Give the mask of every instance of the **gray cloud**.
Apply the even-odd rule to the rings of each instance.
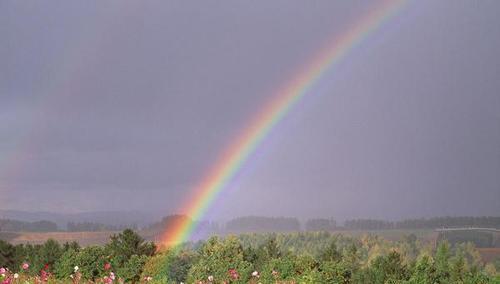
[[[0,69],[0,152],[0,188],[2,208],[30,210],[118,210],[124,208],[175,212],[223,149],[279,87],[286,83],[329,39],[339,35],[376,4],[362,1],[305,3],[300,1],[244,2],[225,1],[190,3],[183,1],[129,3],[87,1],[78,3],[33,3],[5,2],[0,10],[0,58],[3,63]],[[216,218],[248,214],[393,218],[438,215],[498,215],[500,206],[500,84],[499,75],[500,26],[496,12],[500,7],[496,1],[470,2],[466,1],[440,2],[414,1],[355,49],[313,89],[313,94],[298,105],[265,142],[232,187],[220,196],[210,214]]]

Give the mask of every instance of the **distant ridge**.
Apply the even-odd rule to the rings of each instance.
[[[40,221],[45,220],[55,222],[60,228],[65,228],[68,222],[94,222],[109,225],[130,225],[134,224],[141,227],[148,225],[161,219],[162,214],[153,212],[135,211],[93,211],[77,213],[61,213],[42,211],[3,210],[0,210],[0,219],[10,219],[29,222]]]

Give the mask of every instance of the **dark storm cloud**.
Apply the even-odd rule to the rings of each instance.
[[[33,210],[94,210],[131,208],[174,212],[221,151],[279,86],[283,85],[327,40],[339,35],[376,4],[370,1],[319,2],[281,1],[255,3],[227,1],[188,3],[183,1],[127,3],[86,1],[79,3],[5,3],[0,11],[2,22],[0,50],[2,61],[0,84],[0,128],[1,178],[2,208]],[[316,89],[318,95],[307,99],[281,124],[247,168],[232,190],[225,192],[214,206],[213,216],[220,217],[249,214],[356,217],[376,216],[392,218],[437,215],[500,215],[500,120],[499,75],[500,25],[495,13],[500,6],[494,1],[439,3],[414,1],[353,51],[336,69],[331,71]]]

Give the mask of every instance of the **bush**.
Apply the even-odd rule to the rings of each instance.
[[[76,257],[76,261],[75,265],[79,266],[79,271],[82,275],[82,279],[87,280],[94,280],[98,278],[102,277],[108,273],[105,268],[105,264],[109,262],[109,258],[106,253],[104,247],[94,246],[90,246],[83,249],[78,253]]]
[[[148,257],[144,255],[140,256],[136,255],[132,255],[126,263],[122,266],[117,269],[117,273],[118,277],[122,278],[127,283],[134,283],[139,281],[142,273],[143,268],[148,259]]]
[[[65,252],[64,252],[57,262],[55,263],[54,268],[54,272],[55,276],[59,279],[68,279],[74,272],[74,268],[77,264],[78,258],[78,252],[73,249],[69,249]]]
[[[193,264],[196,260],[197,256],[193,251],[187,250],[176,250],[175,249],[161,252],[152,257],[150,257],[144,267],[141,278],[144,279],[144,278],[153,276],[153,281],[160,281],[157,283],[175,283],[186,282],[188,273]]]
[[[225,281],[228,283],[248,283],[252,272],[252,264],[244,260],[243,249],[238,239],[234,237],[229,237],[221,241],[217,237],[213,237],[206,242],[201,248],[199,253],[200,257],[198,261],[190,268],[187,280],[188,283],[196,283],[200,281],[207,281],[209,276],[213,277],[216,283],[221,283]]]

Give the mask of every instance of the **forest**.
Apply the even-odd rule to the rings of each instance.
[[[130,228],[112,236],[106,245],[81,247],[76,242],[60,244],[52,239],[40,245],[23,244],[13,245],[0,240],[0,280],[2,284],[25,283],[198,283],[206,284],[227,283],[369,283],[377,284],[390,283],[499,283],[500,261],[484,263],[474,245],[470,243],[450,243],[444,239],[437,243],[420,240],[414,235],[410,234],[397,241],[392,241],[368,234],[358,237],[353,237],[325,232],[311,232],[256,234],[244,234],[236,236],[212,237],[207,240],[185,244],[172,248],[159,248],[153,243],[147,242]]]
[[[332,218],[313,218],[300,222],[298,218],[287,217],[245,216],[232,219],[223,224],[217,222],[199,221],[198,226],[206,231],[214,233],[266,232],[295,232],[303,230],[308,231],[358,230],[380,230],[403,229],[427,229],[473,227],[500,228],[500,217],[493,217],[489,216],[475,217],[466,216],[462,217],[443,217],[408,219],[397,221],[391,221],[375,219],[348,219],[341,224]],[[65,231],[73,232],[120,231],[126,228],[138,229],[137,224],[106,224],[95,222],[68,222],[64,228],[59,227],[55,222],[45,220],[30,222],[8,219],[0,219],[0,231],[21,232],[42,232]],[[183,215],[168,215],[158,222],[152,223],[141,229],[148,230],[162,230],[168,223],[181,221],[190,218]]]

